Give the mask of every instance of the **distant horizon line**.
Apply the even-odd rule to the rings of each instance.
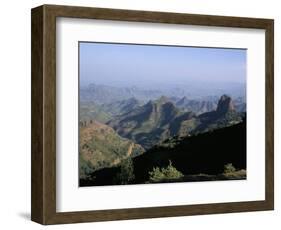
[[[195,82],[193,81],[189,81],[191,82],[179,83],[174,83],[172,84],[167,82],[165,83],[158,83],[158,85],[154,87],[165,86],[163,85],[167,86],[169,85],[173,87],[174,86],[181,87],[179,86],[184,86],[187,84],[197,84],[208,83],[227,84],[229,85],[234,84],[246,85],[248,83],[244,82],[240,82],[236,81],[231,82],[227,81],[199,81]],[[80,86],[98,85],[96,86],[109,86],[118,87],[122,85],[126,85],[126,83],[124,82],[106,83],[93,82],[87,83],[83,83],[80,81],[79,80]],[[128,83],[126,87],[136,87],[145,85],[149,85],[152,83],[150,82],[146,83]],[[155,83],[154,81],[153,83]]]

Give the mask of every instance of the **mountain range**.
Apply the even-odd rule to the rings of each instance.
[[[103,86],[92,85],[80,90],[79,120],[80,130],[79,158],[81,186],[97,183],[100,185],[104,183],[117,183],[112,181],[112,173],[120,173],[124,161],[132,159],[136,177],[134,182],[143,183],[147,181],[148,172],[154,167],[166,166],[169,160],[173,160],[173,165],[186,175],[192,173],[217,173],[222,170],[223,166],[228,160],[237,167],[244,169],[244,157],[242,163],[237,160],[234,152],[243,149],[240,154],[245,154],[244,136],[236,136],[245,132],[246,106],[245,97],[239,96],[234,99],[228,95],[216,96],[209,96],[197,98],[187,97],[182,91],[178,94],[172,93],[163,96],[161,89],[157,90],[133,88],[122,88]],[[234,138],[233,143],[235,147],[231,150],[227,149],[231,142],[228,138]],[[204,164],[205,160],[210,162],[210,168]],[[222,156],[224,149],[227,154],[232,153],[228,156]],[[213,155],[207,155],[210,149]],[[203,164],[206,171],[197,171],[202,170]],[[127,169],[131,167],[128,162]],[[185,162],[183,167],[181,160]],[[199,150],[195,151],[197,146]],[[182,154],[186,154],[184,158]]]
[[[161,96],[162,92],[159,90],[142,89],[137,87],[118,87],[103,85],[90,84],[89,86],[83,87],[80,88],[80,101],[93,101],[97,103],[98,104],[108,104],[119,101],[126,100],[131,98],[135,98],[142,101],[146,101],[152,99],[156,99],[156,98]]]
[[[91,84],[84,86],[80,88],[80,102],[94,102],[97,104],[108,104],[130,99],[130,98],[134,98],[139,101],[146,102],[150,100],[155,100],[159,98],[163,95],[169,98],[172,102],[176,103],[178,101],[179,106],[186,106],[186,104],[190,104],[192,111],[198,113],[194,110],[197,110],[195,101],[203,102],[207,107],[212,105],[208,102],[217,102],[220,95],[226,94],[226,93],[232,97],[235,102],[238,98],[242,99],[246,97],[245,92],[245,85],[236,83],[226,85],[222,83],[221,84],[212,82],[211,84],[204,83],[196,84],[191,82],[190,84],[181,86],[177,85],[170,85],[162,86],[160,85],[155,88],[151,88],[150,86],[143,87],[129,86],[124,87],[120,86],[111,86],[105,85]],[[199,113],[202,106],[199,106]],[[196,106],[191,106],[194,102]],[[178,100],[183,100],[182,103]],[[236,103],[241,103],[242,101],[238,102]]]
[[[92,84],[88,86],[80,89],[80,121],[96,120],[103,123],[113,120],[115,117],[129,112],[149,102],[158,100],[165,95],[165,100],[171,102],[179,109],[185,112],[192,112],[198,115],[215,110],[220,96],[208,96],[196,98],[185,96],[180,97],[179,95],[185,94],[181,89],[169,89],[168,92],[162,89],[155,90],[147,89],[140,89],[136,87],[122,87],[103,86]],[[238,97],[232,98],[235,109],[238,112],[246,112],[246,104],[244,95]],[[178,95],[176,93],[178,91]]]
[[[185,110],[186,111],[192,111],[196,113],[196,114],[200,114],[211,111],[216,109],[217,105],[217,102],[213,100],[200,100],[188,99],[185,95],[184,97],[175,101],[176,106]]]
[[[237,112],[236,111],[232,99],[226,95],[222,95],[215,110],[197,115],[192,112],[185,112],[179,108],[166,97],[163,96],[157,100],[149,102],[142,106],[140,106],[130,112],[117,116],[112,120],[106,123],[111,126],[119,135],[132,140],[141,145],[147,150],[156,144],[172,136],[185,136],[208,131],[242,122],[242,114]]]

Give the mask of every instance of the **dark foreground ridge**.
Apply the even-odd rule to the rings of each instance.
[[[230,163],[237,169],[246,169],[246,120],[240,123],[229,127],[219,129],[189,137],[179,138],[181,137],[174,137],[166,140],[162,143],[152,148],[143,154],[132,159],[134,178],[130,183],[131,184],[147,183],[149,180],[149,173],[156,167],[162,168],[168,166],[171,161],[172,165],[184,175],[180,180],[176,180],[173,182],[195,181],[236,179],[221,176],[224,170],[225,165]],[[116,184],[115,180],[116,176],[120,171],[120,166],[107,168],[96,171],[92,174],[92,180],[80,180],[80,186],[111,185]]]

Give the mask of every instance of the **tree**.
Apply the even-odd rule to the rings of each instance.
[[[80,156],[80,165],[79,169],[80,179],[88,180],[92,180],[95,178],[91,176],[92,172],[93,174],[94,168],[91,162],[89,161],[84,160],[81,156],[80,154],[79,158]]]
[[[134,168],[132,159],[130,158],[128,158],[124,160],[120,163],[120,171],[116,176],[115,180],[116,184],[122,184],[122,185],[131,183],[135,178],[134,172]]]

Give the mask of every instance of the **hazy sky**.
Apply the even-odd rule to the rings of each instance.
[[[242,49],[205,48],[147,45],[116,44],[104,43],[86,43],[82,42],[80,45],[80,84],[85,85],[92,83],[110,85],[124,85],[128,86],[137,85],[145,85],[156,86],[163,83],[170,84],[182,84],[206,82],[246,83],[246,50]]]

